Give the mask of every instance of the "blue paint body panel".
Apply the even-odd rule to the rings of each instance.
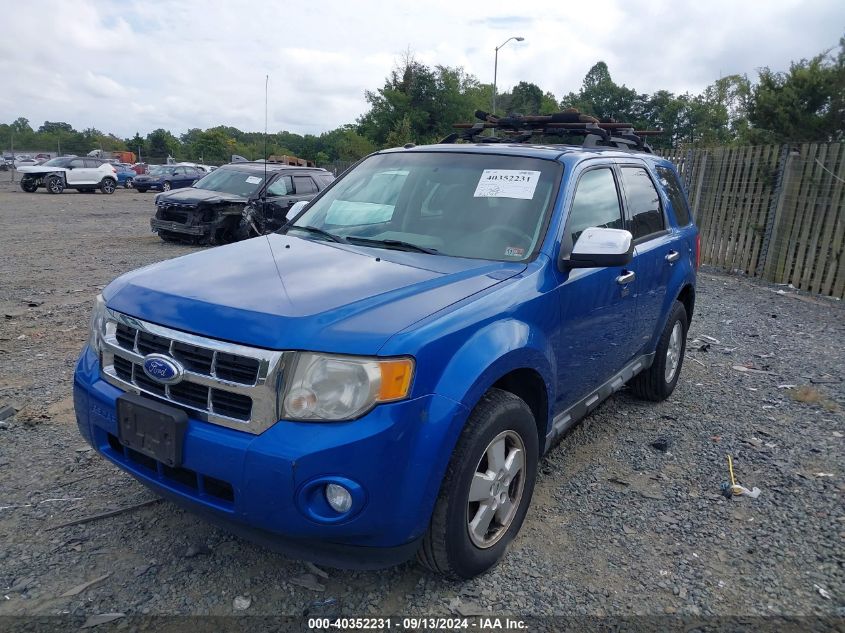
[[[74,398],[80,434],[104,456],[146,484],[189,508],[284,539],[306,539],[331,546],[351,546],[365,558],[370,548],[395,548],[410,545],[426,531],[450,455],[474,406],[486,391],[511,372],[529,370],[542,380],[548,409],[537,414],[542,447],[555,415],[591,393],[633,359],[653,352],[673,303],[684,288],[695,289],[696,226],[678,227],[669,196],[658,186],[668,229],[658,237],[637,245],[630,267],[637,275],[636,283],[624,292],[615,281],[622,268],[563,270],[559,265],[567,216],[578,179],[585,169],[634,163],[647,169],[657,183],[655,167],[673,165],[652,155],[603,150],[515,145],[446,145],[390,151],[494,154],[538,158],[562,163],[561,181],[545,235],[535,257],[519,264],[380,249],[272,234],[154,264],[119,277],[102,292],[109,309],[183,332],[270,350],[303,350],[341,354],[414,357],[416,370],[408,399],[377,406],[358,420],[315,424],[282,420],[257,436],[189,418],[181,466],[205,483],[189,488],[167,473],[131,462],[113,445],[118,432],[114,400],[123,392],[101,379],[98,357],[86,346],[74,372]],[[356,510],[345,520],[324,523],[300,506],[310,493],[309,483],[334,476],[356,482]],[[209,493],[217,480],[232,484],[230,500]],[[667,267],[665,257],[670,250],[681,252],[680,260]]]

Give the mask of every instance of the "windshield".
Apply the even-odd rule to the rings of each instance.
[[[383,154],[370,157],[341,179],[296,220],[293,227],[311,227],[355,243],[358,238],[367,238],[361,244],[399,248],[421,247],[445,255],[503,261],[522,261],[530,258],[543,236],[546,220],[561,167],[558,163],[537,159],[497,155],[412,152]],[[323,239],[313,230],[306,235],[313,239]]]
[[[194,184],[195,188],[233,194],[248,198],[259,189],[264,181],[263,174],[233,169],[220,168],[206,175]]]
[[[59,157],[51,159],[45,162],[42,166],[46,166],[63,167],[67,165],[72,159],[67,157]]]

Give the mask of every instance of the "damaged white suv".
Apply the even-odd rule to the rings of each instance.
[[[89,157],[79,157],[72,156],[54,158],[40,165],[21,167],[16,170],[22,175],[21,186],[24,192],[32,193],[42,186],[51,194],[58,194],[68,187],[82,191],[93,191],[97,189],[107,194],[113,194],[117,186],[117,172],[115,166],[106,161]]]

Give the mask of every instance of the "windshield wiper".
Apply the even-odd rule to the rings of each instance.
[[[372,245],[377,247],[382,246],[398,250],[402,250],[432,254],[440,253],[437,249],[424,247],[416,244],[399,240],[387,239],[382,240],[352,236],[348,236],[345,240],[351,243],[359,243],[367,245]]]
[[[340,243],[346,241],[345,238],[338,236],[317,227],[296,225],[289,225],[285,233],[293,229],[301,230],[312,234],[321,236],[331,241]]]

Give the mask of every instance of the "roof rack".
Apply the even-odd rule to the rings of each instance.
[[[644,137],[659,135],[663,130],[635,130],[633,124],[599,119],[571,109],[549,115],[539,115],[525,116],[518,114],[511,114],[501,117],[479,110],[474,113],[479,120],[475,123],[457,123],[453,127],[460,130],[439,141],[445,144],[463,141],[478,143],[526,143],[539,136],[564,138],[583,137],[581,147],[609,147],[623,150],[653,153],[651,147],[645,142]],[[486,129],[501,130],[503,136],[481,136]],[[564,141],[563,144],[576,144]]]

